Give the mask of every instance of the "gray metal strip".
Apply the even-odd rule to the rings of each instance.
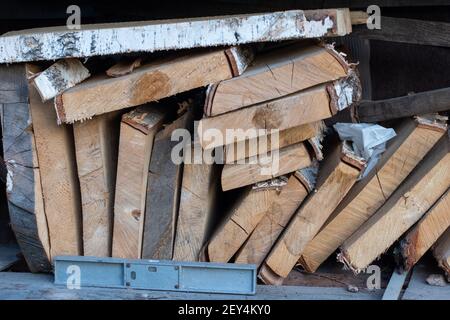
[[[54,258],[55,272],[55,284],[59,285],[88,287],[126,288],[171,291],[240,294],[256,294],[256,266],[243,264],[227,264],[203,262],[186,262],[159,260],[137,260],[113,258],[104,258],[73,256],[59,256]]]

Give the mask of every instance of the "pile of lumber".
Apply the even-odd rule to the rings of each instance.
[[[52,256],[65,255],[242,263],[256,264],[261,282],[281,285],[293,268],[300,267],[314,273],[329,257],[334,256],[355,272],[363,270],[392,246],[398,247],[405,268],[410,269],[431,247],[440,266],[449,272],[450,234],[450,138],[445,116],[430,112],[450,109],[412,108],[408,114],[396,112],[398,106],[424,97],[407,96],[397,101],[360,101],[362,91],[357,65],[348,62],[345,55],[317,38],[342,36],[351,32],[352,16],[348,9],[300,10],[252,15],[144,22],[133,24],[90,25],[76,31],[54,28],[17,32],[0,36],[0,63],[11,63],[0,67],[0,91],[4,157],[7,170],[7,190],[11,223],[30,269],[35,272],[51,270]],[[352,141],[341,140],[330,124],[344,114],[349,114],[354,122],[392,121],[380,124],[396,131],[372,170],[367,169],[368,159],[360,156]],[[91,57],[88,64],[78,59]]]

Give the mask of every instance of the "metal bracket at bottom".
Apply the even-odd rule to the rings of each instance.
[[[243,264],[227,264],[203,262],[187,262],[156,260],[136,260],[113,258],[105,258],[74,256],[59,256],[54,258],[55,272],[55,285],[73,285],[78,283],[80,287],[99,287],[122,288],[173,291],[239,294],[256,294],[256,266]]]

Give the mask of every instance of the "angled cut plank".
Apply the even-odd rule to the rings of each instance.
[[[440,237],[436,243],[435,247],[433,248],[433,252],[434,256],[438,262],[439,266],[446,272],[449,277],[450,275],[450,229],[447,229],[444,234]]]
[[[358,101],[361,95],[361,86],[358,78],[353,71],[351,76],[289,95],[267,102],[260,103],[253,106],[212,117],[205,118],[200,121],[198,129],[201,143],[204,148],[211,148],[216,147],[222,144],[230,144],[230,141],[221,141],[217,140],[210,142],[203,133],[212,129],[220,131],[224,137],[227,136],[227,130],[242,130],[246,132],[249,130],[261,132],[264,134],[264,130],[269,130],[274,129],[283,130],[328,118],[338,111],[346,108]],[[235,136],[236,141],[241,141],[245,139],[247,135]]]
[[[143,259],[172,259],[175,234],[175,227],[179,204],[182,173],[182,165],[176,164],[171,160],[171,150],[178,142],[171,140],[171,135],[174,130],[187,128],[192,119],[192,110],[189,110],[180,117],[156,134],[148,174],[147,194],[146,205],[142,255]]]
[[[57,125],[55,121],[55,112],[50,102],[43,103],[37,91],[33,86],[29,84],[29,95],[31,115],[36,144],[36,148],[41,178],[44,205],[48,226],[51,256],[62,255],[82,255],[82,234],[80,188],[76,168],[75,152],[72,127],[68,125]],[[27,75],[33,74],[37,71],[35,67],[27,64]]]
[[[401,242],[401,253],[404,260],[405,269],[408,270],[416,264],[419,260],[432,246],[450,225],[450,190],[447,190],[443,196],[437,201],[417,224],[405,237]]]
[[[273,202],[278,196],[285,183],[284,179],[279,178],[269,182],[268,186],[256,184],[243,190],[238,200],[234,205],[230,213],[209,242],[206,249],[206,255],[209,261],[214,262],[221,262],[225,263],[229,261],[244,243],[257,225],[268,212],[271,208]]]
[[[3,156],[7,170],[6,194],[8,201],[8,208],[11,226],[27,264],[32,272],[47,272],[51,270],[50,257],[50,246],[41,186],[41,180],[30,111],[28,101],[28,90],[24,65],[14,65],[10,66],[2,65],[0,69],[0,89],[2,132]]]
[[[227,144],[225,147],[225,164],[231,164],[239,160],[256,156],[261,156],[277,149],[281,149],[290,145],[296,144],[313,138],[322,135],[325,128],[323,121],[318,121],[279,131],[276,136],[269,131],[267,135],[247,139],[231,144]]]
[[[134,22],[92,25],[85,25],[79,30],[69,30],[65,27],[56,27],[26,30],[4,34],[0,39],[0,63],[8,63],[41,60],[52,60],[70,57],[86,57],[134,52],[150,52],[164,50],[225,45],[234,45],[254,42],[312,38],[327,36],[345,35],[351,32],[350,13],[348,9],[328,9],[304,12],[300,10],[295,10],[280,12],[196,18]]]
[[[295,265],[307,244],[316,234],[340,202],[356,181],[364,164],[361,160],[355,157],[351,151],[345,148],[344,144],[340,142],[336,142],[329,151],[319,172],[316,190],[309,196],[295,213],[292,219],[266,258],[261,268],[259,276],[265,283],[280,283],[281,279],[286,277]]]
[[[106,75],[101,75],[92,78],[66,91],[54,99],[59,121],[71,123],[75,121],[87,119],[93,116],[157,100],[185,91],[200,87],[238,75],[244,70],[249,60],[248,49],[230,48],[203,52],[175,57],[168,57],[157,60],[145,65],[122,77],[111,78]],[[238,71],[235,66],[239,66]]]
[[[343,244],[338,258],[350,268],[356,272],[366,267],[381,254],[387,250],[396,240],[422,217],[450,186],[450,139],[447,132],[435,145],[421,162],[377,212],[350,237]]]
[[[355,117],[358,122],[377,122],[424,114],[433,113],[450,110],[450,87],[441,89],[423,92],[395,98],[375,101],[362,101],[356,109],[355,107]]]
[[[342,56],[330,47],[312,46],[305,46],[305,44],[295,44],[286,47],[268,52],[257,57],[254,62],[241,76],[214,84],[208,88],[204,111],[205,115],[214,116],[247,106],[282,97],[313,86],[335,80],[346,76],[351,70]]]
[[[76,158],[81,191],[83,234],[83,241],[84,255],[106,257],[111,256],[115,181],[116,177],[120,116],[117,112],[113,112],[95,117],[88,121],[73,124]]]
[[[39,93],[43,101],[45,101],[55,97],[59,94],[81,82],[90,76],[89,70],[77,59],[65,59],[57,62],[52,65],[33,79],[33,82]]]
[[[370,30],[365,26],[358,27],[354,30],[355,35],[367,39],[374,40],[389,41],[414,44],[435,46],[450,47],[450,23],[435,21],[429,21],[392,17],[381,16],[381,29]]]
[[[156,133],[162,124],[164,117],[164,112],[154,105],[147,105],[139,107],[128,113],[123,115],[120,127],[120,132],[115,195],[114,208],[114,222],[112,252],[112,257],[129,258],[140,258],[142,249],[142,239],[149,163],[152,152],[153,141]]]
[[[201,146],[196,142],[189,146],[192,150],[191,154],[185,153],[185,159],[190,156],[195,157],[189,161],[185,161],[183,171],[179,208],[174,248],[173,260],[184,261],[198,261],[201,250],[211,233],[211,225],[215,219],[215,208],[218,189],[219,172],[216,164],[197,163],[195,149],[201,150]]]
[[[405,119],[394,128],[397,135],[387,148],[374,169],[363,179],[357,182],[330,217],[324,226],[304,250],[298,263],[308,272],[315,272],[320,265],[349,237],[382,206],[395,190],[434,145],[445,133],[445,126],[437,124],[428,124],[419,119]]]
[[[222,170],[221,181],[222,189],[225,191],[252,184],[290,173],[302,168],[308,167],[311,163],[312,159],[304,143],[302,142],[274,151],[269,154],[262,157],[256,156],[249,158],[243,160],[243,164],[239,162],[231,164],[226,164]]]
[[[290,219],[306,197],[312,190],[314,183],[308,180],[308,176],[301,172],[309,168],[299,170],[291,175],[287,183],[282,189],[278,197],[273,202],[270,209],[264,216],[253,231],[237,255],[235,262],[239,263],[256,264],[258,267],[263,261],[288,223]]]

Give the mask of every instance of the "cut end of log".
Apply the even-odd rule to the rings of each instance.
[[[239,46],[235,47],[232,47],[224,51],[230,64],[230,68],[234,77],[241,75],[247,68],[254,58],[254,53],[251,47],[247,46]]]
[[[164,117],[164,113],[151,107],[150,105],[146,105],[137,108],[127,113],[122,116],[122,122],[123,122],[139,130],[145,134],[149,134],[154,125],[160,122]]]
[[[361,97],[362,91],[361,83],[359,78],[354,70],[350,69],[348,76],[335,81],[327,85],[327,91],[330,97],[330,109],[333,115],[334,114],[345,109],[350,108],[360,101]]]
[[[276,274],[268,265],[264,263],[261,268],[258,274],[258,277],[264,284],[269,285],[275,285],[280,286],[283,284],[284,278]]]
[[[342,149],[341,158],[344,162],[361,170],[366,167],[366,161],[364,158],[357,156],[353,149],[351,145],[348,141],[344,141],[342,145]]]
[[[422,127],[441,132],[445,132],[446,131],[448,127],[447,125],[448,117],[439,115],[440,114],[427,114],[429,115],[415,116],[416,123],[417,122],[419,127]]]
[[[310,166],[306,168],[300,169],[295,172],[295,175],[308,191],[308,192],[312,192],[315,188],[317,179],[317,175],[319,170],[319,164],[317,160],[314,160],[311,166]]]

